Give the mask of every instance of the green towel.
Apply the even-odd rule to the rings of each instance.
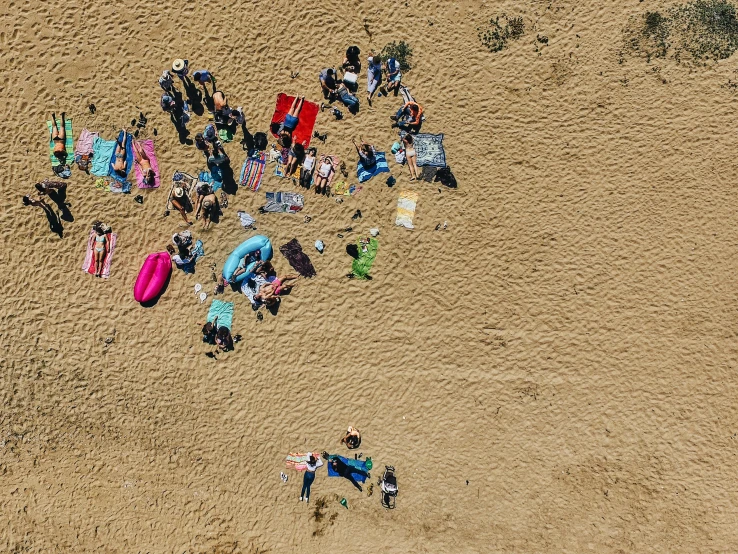
[[[233,139],[234,135],[233,131],[229,128],[222,128],[218,130],[218,135],[221,141],[225,143],[231,142]]]
[[[65,144],[67,155],[66,164],[72,164],[74,160],[73,138],[72,125],[72,120],[67,118],[65,122],[66,140]],[[62,164],[53,152],[55,142],[50,138],[49,148],[50,146],[50,156],[52,167],[55,167]],[[52,126],[52,122],[47,120],[47,127],[51,137]],[[57,125],[60,125],[60,120],[57,120]]]
[[[209,322],[213,322],[217,316],[218,319],[217,324],[218,328],[225,327],[231,331],[233,318],[234,303],[222,301],[214,298],[208,313],[207,320]]]
[[[362,252],[363,245],[357,242],[357,245],[359,249],[359,257],[352,262],[352,272],[357,279],[366,280],[375,258],[377,254],[378,246],[378,242],[375,238],[371,238],[366,252]]]

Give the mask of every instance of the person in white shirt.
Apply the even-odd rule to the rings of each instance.
[[[300,496],[300,501],[309,502],[310,489],[315,477],[315,471],[324,464],[321,459],[316,457],[311,453],[306,465],[302,488]]]

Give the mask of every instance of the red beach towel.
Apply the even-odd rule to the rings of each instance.
[[[305,143],[305,147],[309,146],[318,112],[319,112],[319,105],[305,100],[299,115],[299,122],[292,135],[293,143]],[[295,97],[280,93],[277,97],[275,110],[270,127],[272,133],[275,137],[279,136],[274,132],[282,122],[283,123]]]

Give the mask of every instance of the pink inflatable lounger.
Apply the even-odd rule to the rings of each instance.
[[[172,270],[171,260],[168,252],[160,252],[150,254],[145,261],[139,273],[134,286],[134,296],[135,300],[142,303],[150,301],[160,294]]]

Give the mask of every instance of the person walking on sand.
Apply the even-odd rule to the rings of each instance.
[[[65,112],[61,112],[61,128],[58,124],[55,113],[52,113],[52,120],[51,137],[53,144],[53,154],[61,163],[65,163],[67,157],[66,146],[66,133]]]
[[[299,502],[304,500],[307,504],[309,500],[311,486],[315,478],[315,471],[324,464],[321,459],[316,457],[311,453],[306,463],[306,468],[303,480],[303,483],[300,495]]]
[[[175,59],[172,66],[172,72],[176,75],[185,83],[189,81],[188,74],[188,60],[179,59]]]
[[[214,78],[212,74],[207,70],[195,70],[192,76],[195,83],[201,85],[204,91],[206,96],[213,96],[216,91],[216,83]],[[206,86],[207,83],[210,83],[212,87],[212,93],[209,92]]]

